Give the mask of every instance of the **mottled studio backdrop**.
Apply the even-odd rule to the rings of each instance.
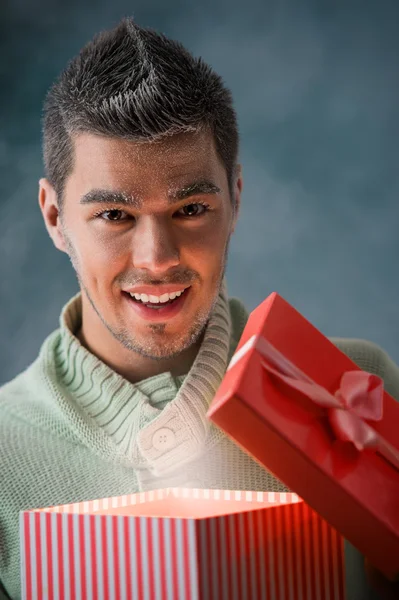
[[[332,1],[204,0],[193,2],[178,0],[85,0],[0,0],[0,256],[0,384],[15,375],[34,359],[45,336],[58,326],[59,309],[78,288],[68,258],[55,250],[46,233],[37,203],[37,182],[42,173],[40,141],[40,113],[44,93],[63,66],[95,32],[113,25],[123,16],[133,14],[141,25],[154,27],[182,41],[190,50],[208,60],[223,76],[234,92],[240,123],[245,183],[241,220],[232,242],[228,274],[230,294],[240,296],[252,310],[270,291],[277,290],[328,335],[363,337],[381,344],[399,363],[399,171],[398,167],[399,111],[398,59],[399,55],[399,1]]]

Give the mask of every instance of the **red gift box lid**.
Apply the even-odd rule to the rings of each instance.
[[[208,412],[208,417],[245,450],[302,498],[389,577],[395,577],[399,571],[399,404],[378,383],[378,378],[365,373],[345,354],[277,293],[273,293],[251,313],[234,356]],[[342,422],[346,434],[352,430],[356,444],[374,436],[380,446],[360,450],[350,441],[339,439],[337,427]],[[370,418],[364,406],[376,404],[379,395],[382,418],[376,421]],[[353,380],[363,380],[359,392],[353,393]],[[352,405],[346,404],[345,395],[355,397]],[[294,388],[299,380],[305,391]],[[357,416],[358,411],[365,411],[367,418]],[[338,403],[337,407],[324,405],[330,401]]]

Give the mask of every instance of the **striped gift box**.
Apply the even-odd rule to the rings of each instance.
[[[343,544],[341,536],[294,494],[168,488],[156,491],[20,512],[22,596],[24,600],[48,599],[67,600],[294,600],[341,600],[345,598]]]

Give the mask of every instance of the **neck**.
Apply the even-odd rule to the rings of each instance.
[[[187,374],[193,364],[203,340],[204,334],[201,335],[197,342],[179,354],[171,358],[155,359],[144,356],[132,350],[126,348],[116,339],[112,335],[104,325],[97,315],[85,301],[84,294],[82,294],[82,325],[75,335],[86,349],[114,371],[132,383],[138,382],[165,372],[170,372],[174,377]]]

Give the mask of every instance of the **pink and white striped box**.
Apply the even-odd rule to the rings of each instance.
[[[156,491],[20,512],[22,595],[23,600],[263,600],[341,600],[345,599],[343,544],[341,536],[323,520],[295,494],[169,488]]]

